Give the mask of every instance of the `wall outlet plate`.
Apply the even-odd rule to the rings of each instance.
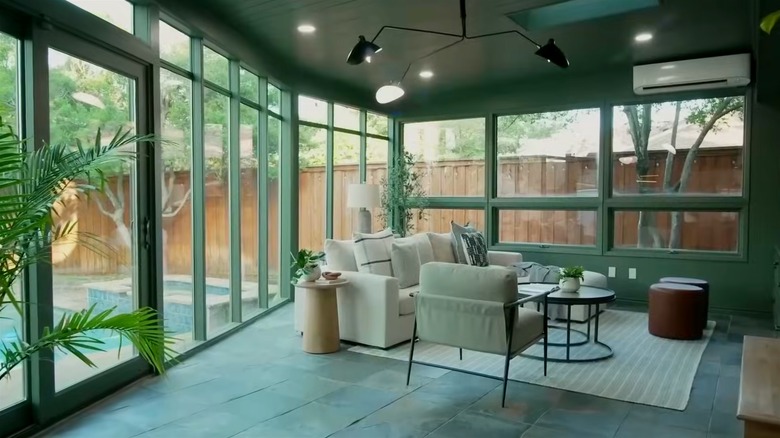
[[[636,268],[629,268],[628,273],[628,278],[631,279],[636,279],[637,277],[637,273]]]
[[[616,276],[616,268],[611,266],[608,269],[608,277],[611,278],[615,278]]]

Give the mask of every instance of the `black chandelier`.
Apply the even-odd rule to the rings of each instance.
[[[383,49],[374,42],[385,29],[391,29],[447,36],[458,38],[455,42],[446,45],[411,61],[398,82],[383,86],[377,91],[376,98],[379,103],[387,103],[402,97],[405,91],[399,86],[415,62],[441,52],[466,40],[471,40],[507,34],[517,34],[537,47],[535,54],[564,69],[569,66],[569,62],[562,50],[557,46],[552,38],[544,45],[539,44],[526,35],[516,30],[512,30],[469,36],[466,29],[466,0],[460,0],[460,13],[462,32],[458,34],[429,30],[386,25],[381,27],[374,37],[369,41],[361,34],[359,40],[350,52],[347,58],[347,64],[356,65],[371,61],[371,57]]]

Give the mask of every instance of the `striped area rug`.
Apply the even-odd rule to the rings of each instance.
[[[678,341],[654,337],[648,333],[648,317],[646,313],[612,310],[607,310],[601,315],[599,340],[611,346],[615,356],[604,361],[589,363],[548,363],[548,376],[544,378],[542,362],[522,357],[511,359],[509,379],[613,399],[683,411],[687,405],[698,365],[715,326],[713,321],[709,322],[703,338],[697,341]],[[458,352],[456,348],[421,342],[415,346],[415,360],[496,376],[503,376],[503,360],[501,356],[469,351],[464,351],[462,361],[458,359]],[[387,350],[355,345],[350,351],[404,361],[408,361],[410,343]],[[587,354],[597,354],[604,351],[589,343],[587,346],[572,348],[572,357],[581,357]],[[565,342],[565,330],[550,330],[550,342]],[[560,357],[565,352],[565,348],[549,347],[550,356]],[[538,345],[529,348],[526,353],[542,355],[542,347]],[[585,331],[586,324],[572,324],[572,328]],[[583,339],[582,335],[572,333],[572,341]]]

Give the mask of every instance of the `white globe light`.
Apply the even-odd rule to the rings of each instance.
[[[381,104],[385,104],[391,102],[400,98],[405,94],[404,90],[400,86],[395,84],[385,85],[379,88],[376,93],[376,98],[377,102]]]

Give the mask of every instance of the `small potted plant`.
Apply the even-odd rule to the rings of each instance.
[[[292,283],[295,284],[302,281],[309,282],[317,280],[321,274],[321,269],[319,265],[319,262],[324,259],[325,254],[322,252],[316,252],[306,249],[300,249],[297,254],[291,253],[291,257],[293,262],[291,268],[294,270],[292,279]]]
[[[575,293],[580,289],[581,282],[584,278],[584,268],[581,266],[574,266],[561,269],[559,284],[562,292],[571,293]]]

